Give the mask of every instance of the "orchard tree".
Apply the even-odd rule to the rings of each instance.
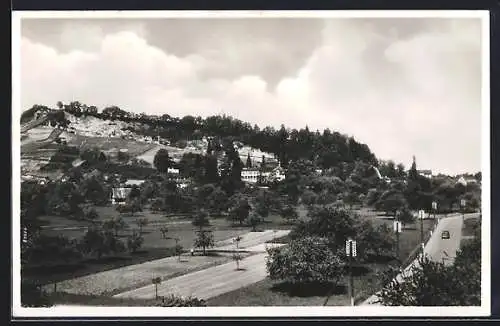
[[[199,210],[193,215],[192,220],[192,225],[201,229],[204,227],[210,226],[210,223],[207,212],[204,210]]]
[[[140,219],[136,219],[135,223],[139,228],[139,234],[142,235],[143,231],[143,227],[147,226],[149,224],[149,220],[146,218],[138,218]]]
[[[256,232],[258,230],[256,229],[259,224],[262,223],[262,217],[257,213],[259,212],[252,212],[251,214],[250,212],[248,219],[248,223],[252,228],[252,232]]]
[[[228,218],[234,222],[239,222],[241,226],[244,221],[248,218],[251,208],[247,198],[242,195],[238,194],[230,198],[231,206]]]
[[[328,239],[334,247],[342,246],[347,238],[357,235],[356,224],[359,217],[350,211],[332,204],[331,205],[317,206],[311,207],[308,214],[309,219],[305,221],[301,221],[294,225],[290,234],[291,239],[296,239],[308,236],[316,236]]]
[[[339,255],[330,248],[328,240],[320,237],[307,237],[291,241],[288,246],[278,247],[272,247],[267,249],[268,255],[266,265],[269,276],[271,280],[284,281],[292,284],[303,283],[329,283],[338,284],[343,275],[344,265]]]
[[[358,239],[359,247],[358,251],[360,258],[365,260],[371,257],[393,256],[395,243],[394,237],[391,228],[385,224],[381,224],[376,227],[374,226],[372,221],[368,220],[363,220],[356,225],[356,229],[358,230],[356,238]]]
[[[206,255],[206,249],[214,246],[214,239],[213,232],[210,230],[201,229],[196,231],[197,236],[195,240],[194,245],[196,248],[202,248],[203,250],[203,255]]]
[[[128,252],[135,253],[141,247],[144,241],[144,239],[141,234],[140,232],[136,232],[135,229],[132,234],[133,235],[128,236],[127,239],[127,249],[130,251]]]

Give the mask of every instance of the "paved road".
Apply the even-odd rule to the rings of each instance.
[[[428,242],[425,244],[424,252],[431,260],[443,262],[448,265],[452,264],[457,251],[460,247],[460,243],[462,238],[462,227],[463,223],[462,219],[462,215],[449,215],[451,216],[441,218]],[[412,270],[414,267],[418,267],[418,259],[417,259],[407,267],[406,267],[402,274],[397,275],[395,279],[400,282],[403,280],[403,275],[411,275]],[[361,304],[364,305],[382,305],[376,302],[378,299],[377,294],[374,294]],[[450,239],[442,239],[441,237],[442,231],[450,231]],[[480,214],[466,214],[465,217],[476,217]]]
[[[171,294],[187,297],[192,296],[205,300],[218,295],[236,290],[240,288],[260,281],[267,276],[266,264],[265,264],[267,253],[260,253],[246,257],[240,262],[240,266],[241,270],[236,270],[236,263],[232,262],[188,274],[168,280],[158,286],[158,296],[167,296]],[[139,298],[141,299],[154,298],[155,294],[155,289],[154,284],[113,296],[116,298]],[[255,250],[262,251],[262,245],[259,245],[254,248],[245,248],[250,251]]]
[[[425,252],[431,260],[443,262],[448,265],[452,264],[457,251],[460,247],[460,243],[462,238],[462,230],[463,222],[461,216],[452,216],[454,217],[443,218],[439,223],[431,238],[429,240],[425,248]],[[440,234],[444,231],[449,231],[450,235],[450,239],[442,239]]]

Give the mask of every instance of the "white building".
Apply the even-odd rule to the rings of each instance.
[[[432,179],[432,170],[418,170],[419,175],[423,176],[430,179],[431,177]]]
[[[168,168],[167,171],[168,174],[177,175],[179,175],[180,172],[179,169],[175,168]]]
[[[241,178],[243,182],[253,183],[257,183],[260,175],[260,171],[258,169],[252,168],[243,168],[241,172]]]

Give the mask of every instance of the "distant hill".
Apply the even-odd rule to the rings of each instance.
[[[299,130],[286,128],[283,124],[279,130],[268,126],[263,128],[225,115],[210,116],[205,118],[190,116],[179,118],[165,114],[160,116],[130,113],[115,106],[104,108],[100,113],[95,106],[88,106],[75,101],[68,104],[59,103],[59,110],[52,111],[45,106],[37,105],[22,114],[21,121],[26,122],[36,118],[36,112],[47,112],[55,117],[50,121],[66,121],[64,126],[70,134],[81,135],[88,137],[98,137],[119,138],[148,143],[152,143],[160,139],[163,144],[182,149],[183,151],[206,152],[220,147],[228,142],[241,143],[239,147],[241,159],[244,163],[249,152],[252,160],[257,162],[261,160],[262,154],[268,158],[277,158],[285,168],[289,162],[300,159],[310,160],[317,166],[321,168],[341,167],[345,163],[349,164],[359,160],[374,165],[378,164],[376,156],[372,153],[367,145],[358,142],[352,137],[327,129],[322,132],[318,131],[310,131],[307,126]],[[64,112],[64,117],[60,118],[60,112]]]

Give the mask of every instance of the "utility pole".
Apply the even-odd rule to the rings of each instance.
[[[433,201],[432,204],[432,209],[434,213],[434,220],[435,224],[437,224],[436,219],[436,214],[438,205],[436,201]]]
[[[154,277],[152,280],[152,282],[155,286],[155,299],[158,299],[158,284],[162,283],[161,282],[161,278],[159,277]]]
[[[346,240],[346,254],[348,258],[349,270],[349,284],[350,300],[351,306],[354,306],[354,291],[353,270],[353,258],[356,257],[356,241],[351,239],[347,239],[349,240]]]
[[[424,247],[425,249],[424,240],[424,233],[423,224],[425,212],[424,210],[419,210],[419,213],[418,213],[420,221],[422,222],[420,223],[421,229],[420,227],[421,235],[421,243],[422,257],[424,254]]]
[[[464,222],[465,218],[465,211],[466,201],[465,199],[461,199],[460,203],[462,214],[462,222]]]
[[[399,251],[400,251],[399,239],[402,226],[400,220],[399,222],[399,217],[400,211],[396,212],[395,220],[394,222],[393,229],[396,235],[396,256],[398,263],[401,263],[400,259],[400,255]]]

